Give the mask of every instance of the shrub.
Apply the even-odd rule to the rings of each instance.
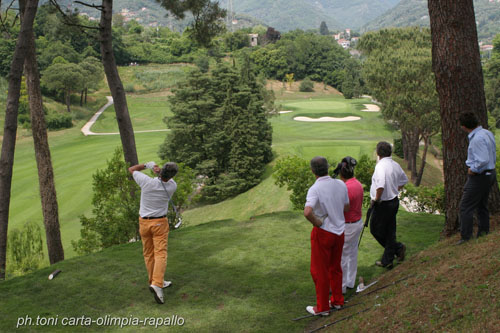
[[[314,90],[314,84],[309,78],[305,78],[300,84],[299,87],[299,91],[302,92],[313,92]]]
[[[441,214],[445,214],[446,211],[444,185],[440,184],[433,187],[427,187],[421,186],[417,187],[410,183],[408,183],[405,187],[401,194],[401,200],[407,199],[409,201],[410,209],[415,212],[420,212],[433,213],[438,212]]]
[[[135,91],[135,87],[133,83],[126,83],[124,87],[125,92],[130,93],[136,92]]]
[[[399,157],[402,158],[404,158],[404,153],[402,141],[402,138],[398,138],[400,139],[394,139],[394,154]]]
[[[9,263],[7,266],[11,275],[21,275],[36,270],[41,266],[44,257],[43,252],[42,232],[40,226],[32,222],[29,222],[24,225],[21,230],[15,229],[9,231],[8,242],[8,255]]]
[[[209,68],[209,59],[207,56],[201,55],[194,60],[194,62],[203,74],[204,73],[208,72]]]
[[[298,210],[303,209],[306,199],[308,189],[314,184],[315,178],[310,168],[309,162],[296,156],[291,157],[287,157],[277,160],[275,167],[274,166],[275,171],[273,175],[276,184],[280,187],[286,186],[287,190],[292,192],[290,195],[290,200],[293,206],[293,208]]]
[[[56,130],[66,128],[70,128],[73,126],[71,114],[67,113],[61,113],[56,111],[52,111],[47,115],[46,120],[46,125],[49,130]]]
[[[79,217],[82,227],[81,232],[81,239],[77,241],[72,241],[72,246],[78,254],[85,254],[94,252],[114,245],[126,243],[133,239],[139,239],[138,226],[140,190],[134,181],[130,180],[127,163],[122,158],[123,154],[121,149],[116,149],[112,158],[107,163],[105,170],[97,170],[93,177],[93,196],[92,201],[94,217],[88,218],[84,216]],[[131,193],[135,193],[132,197]]]

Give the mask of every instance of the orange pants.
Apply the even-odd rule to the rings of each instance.
[[[139,231],[141,236],[143,247],[143,254],[147,271],[148,271],[149,283],[159,287],[163,287],[164,275],[166,269],[169,226],[167,218],[155,219],[145,219],[139,218]]]

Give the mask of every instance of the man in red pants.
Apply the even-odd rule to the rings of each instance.
[[[342,278],[341,259],[344,240],[344,230],[345,226],[344,211],[349,211],[349,200],[346,184],[340,180],[331,178],[328,174],[328,161],[323,157],[314,157],[310,163],[312,171],[317,180],[308,191],[304,212],[306,219],[314,225],[311,235],[311,274],[315,284],[317,301],[315,306],[308,306],[305,310],[314,315],[328,315],[331,306],[339,309],[344,303],[342,291]],[[329,301],[329,293],[331,289],[332,295]]]

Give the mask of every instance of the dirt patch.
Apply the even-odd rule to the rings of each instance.
[[[268,80],[266,84],[266,89],[273,90],[277,97],[287,94],[291,94],[298,93],[299,97],[303,98],[307,98],[315,96],[324,95],[343,95],[338,90],[328,85],[322,83],[314,82],[313,92],[300,92],[299,88],[301,81],[293,82],[291,86],[287,83],[285,85],[284,83],[276,80]]]
[[[366,108],[360,111],[367,112],[380,112],[380,107],[378,105],[372,104],[363,104],[365,107]]]

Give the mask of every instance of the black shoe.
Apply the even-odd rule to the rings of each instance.
[[[398,261],[401,262],[405,260],[405,257],[406,247],[403,243],[402,246],[399,252],[399,255],[397,257]]]
[[[393,267],[393,263],[388,263],[390,264],[385,265],[380,261],[376,261],[375,264],[376,266],[381,267],[388,269],[392,269]]]
[[[470,240],[461,239],[455,244],[457,245],[461,245],[469,241]]]

